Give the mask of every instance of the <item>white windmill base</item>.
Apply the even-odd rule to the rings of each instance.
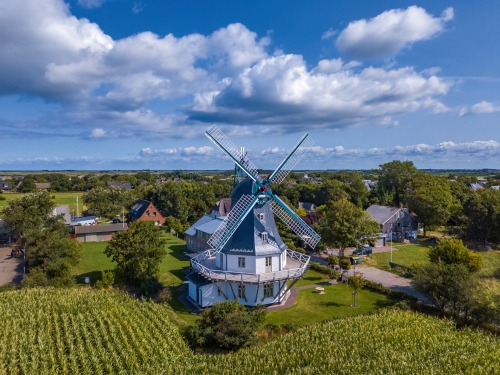
[[[310,257],[294,251],[286,250],[283,263],[276,265],[276,269],[270,272],[249,273],[224,270],[219,267],[217,255],[213,250],[208,250],[191,259],[191,267],[196,271],[188,276],[189,282],[189,297],[201,307],[208,307],[217,302],[222,302],[228,300],[235,300],[244,305],[249,306],[278,304],[284,302],[288,296],[290,287],[304,274],[309,265]]]

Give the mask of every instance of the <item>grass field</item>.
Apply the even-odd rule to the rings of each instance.
[[[324,286],[325,294],[321,295],[317,293],[314,288],[301,290],[294,305],[290,308],[268,313],[266,319],[267,322],[276,324],[291,323],[302,325],[314,323],[333,318],[344,317],[365,313],[393,305],[397,300],[390,298],[386,295],[367,289],[358,291],[358,308],[351,307],[353,290],[351,286],[347,290],[345,285],[339,284],[334,285]]]
[[[416,263],[424,264],[429,262],[427,255],[428,250],[432,245],[432,241],[424,241],[407,245],[399,243],[393,247],[399,249],[393,251],[393,262],[397,264],[409,267]],[[484,263],[483,269],[477,274],[482,277],[491,277],[494,271],[500,267],[500,251],[481,251],[483,252],[476,252],[483,257]],[[390,252],[384,253],[377,253],[368,258],[363,260],[364,264],[396,273],[399,271],[390,268],[389,264],[390,260]]]
[[[81,216],[83,209],[83,200],[82,198],[83,192],[78,192],[54,193],[50,192],[50,195],[55,197],[54,201],[55,205],[68,205],[69,207],[70,213],[77,212],[76,207],[76,197],[79,196],[79,205],[78,211]],[[22,197],[25,194],[19,193],[5,193],[0,196],[7,198],[4,200],[0,200],[0,213],[2,212],[5,206],[7,206],[9,201]]]

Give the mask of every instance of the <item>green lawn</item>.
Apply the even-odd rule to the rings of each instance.
[[[293,287],[298,287],[307,285],[320,284],[318,283],[328,282],[329,280],[328,276],[315,270],[311,269],[307,270],[303,277],[296,282]]]
[[[403,244],[399,243],[393,246],[393,251],[392,255],[394,263],[408,267],[415,263],[428,263],[427,252],[432,243],[429,241],[422,241],[414,244]],[[391,270],[389,265],[390,259],[390,252],[386,252],[384,253],[376,253],[367,259],[362,260],[364,263],[370,266],[385,270]]]
[[[301,290],[294,305],[290,308],[268,313],[266,318],[266,322],[277,324],[290,323],[301,325],[310,324],[332,318],[350,316],[368,312],[393,305],[397,300],[391,298],[383,294],[366,289],[364,289],[358,292],[358,307],[355,308],[351,307],[353,289],[351,287],[347,290],[345,284],[337,284],[335,285],[325,286],[325,294],[321,295],[315,292],[315,288]]]
[[[83,192],[69,192],[61,193],[53,192],[55,193],[50,192],[50,195],[55,197],[54,201],[55,205],[68,205],[71,213],[74,211],[76,216],[76,197],[79,196],[79,207],[78,211],[81,216],[83,208],[83,200],[82,198]],[[22,193],[5,193],[0,195],[6,198],[6,200],[0,200],[0,212],[3,212],[4,207],[8,205],[9,201],[20,198],[25,194]]]
[[[427,252],[432,244],[430,241],[423,241],[417,243],[408,245],[398,244],[395,246],[398,250],[393,251],[393,262],[397,264],[409,267],[416,263],[424,264],[428,262]],[[483,269],[477,274],[482,277],[491,277],[494,271],[500,267],[500,251],[486,251],[482,252],[476,252],[483,257],[484,263]],[[362,260],[367,265],[381,269],[398,273],[398,271],[390,268],[389,264],[390,258],[390,252],[373,254],[370,258]]]

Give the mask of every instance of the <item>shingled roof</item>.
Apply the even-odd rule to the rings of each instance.
[[[222,216],[226,216],[228,215],[231,208],[231,199],[229,198],[224,198],[220,200],[212,207],[211,212],[212,210],[212,215]]]
[[[383,224],[398,212],[404,208],[394,207],[392,207],[376,205],[372,205],[365,210],[369,213],[373,220],[376,220],[379,224]]]
[[[96,225],[80,226],[76,226],[74,227],[75,231],[75,234],[100,233],[111,232],[115,232],[124,230],[128,229],[128,225],[125,223],[126,224],[120,223],[115,223],[117,224]]]
[[[107,184],[108,186],[118,188],[125,188],[126,190],[130,190],[132,189],[131,184],[130,182],[111,181],[110,181],[108,181]]]

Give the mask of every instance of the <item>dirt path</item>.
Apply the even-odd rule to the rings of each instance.
[[[23,265],[23,260],[18,258],[11,258],[11,247],[3,246],[5,247],[0,247],[0,286],[11,282],[20,283],[22,279]]]

